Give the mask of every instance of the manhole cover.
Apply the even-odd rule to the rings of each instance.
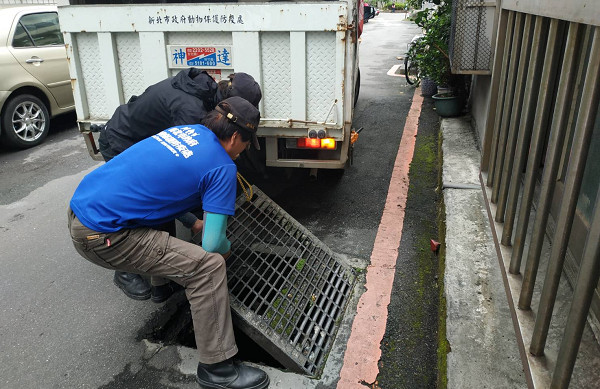
[[[289,370],[317,377],[321,373],[337,332],[356,279],[354,272],[338,260],[331,250],[257,188],[253,187],[254,198],[248,202],[243,194],[236,200],[236,216],[229,218],[228,236],[232,244],[232,255],[227,261],[228,288],[236,326],[240,329]]]

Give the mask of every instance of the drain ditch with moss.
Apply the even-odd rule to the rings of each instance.
[[[440,346],[440,338],[444,336],[443,321],[445,317],[443,295],[443,246],[437,253],[431,250],[431,239],[443,243],[443,227],[440,223],[442,196],[440,189],[440,181],[441,156],[439,146],[439,117],[429,108],[432,104],[431,99],[424,99],[413,158],[409,170],[409,187],[402,236],[396,262],[396,269],[386,325],[386,332],[381,344],[382,355],[379,362],[379,373],[376,384],[381,388],[443,388],[443,378],[445,367],[445,353]]]

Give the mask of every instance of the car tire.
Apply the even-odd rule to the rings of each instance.
[[[50,117],[47,106],[38,98],[32,95],[26,94],[22,94],[10,98],[5,105],[1,117],[1,137],[2,143],[11,148],[23,149],[35,146],[43,142],[49,131],[50,123]]]

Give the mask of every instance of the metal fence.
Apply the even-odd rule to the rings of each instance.
[[[495,7],[493,1],[491,4],[477,0],[452,0],[452,25],[449,43],[449,53],[452,71],[456,74],[491,74],[494,16]]]
[[[518,309],[532,312],[534,324],[527,348],[531,358],[539,358],[540,365],[552,369],[549,385],[554,388],[565,388],[569,386],[588,314],[593,322],[600,314],[600,304],[598,284],[600,269],[600,207],[597,197],[600,179],[600,121],[598,114],[600,99],[600,27],[506,10],[501,10],[496,54],[492,77],[491,102],[488,115],[485,143],[492,145],[483,156],[482,170],[487,169],[486,181],[495,209],[494,219],[502,228],[501,245],[511,247],[509,273],[523,275],[512,278],[519,283]],[[563,325],[558,353],[549,365],[543,360],[560,278],[563,271],[573,286],[573,295],[567,320]],[[538,274],[546,274],[538,282],[541,292],[538,306],[532,307],[532,298]],[[549,256],[542,256],[542,246],[547,232],[552,243]],[[547,260],[547,266],[542,273],[540,263]]]

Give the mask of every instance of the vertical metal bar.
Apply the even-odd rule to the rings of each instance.
[[[556,19],[552,19],[547,37],[547,43],[542,74],[538,96],[536,103],[537,107],[534,121],[525,177],[515,240],[515,246],[513,250],[511,261],[515,263],[519,262],[522,255],[524,246],[535,187],[535,177],[541,156],[544,142],[544,133],[548,116],[550,111],[552,99],[552,95],[550,87],[550,79],[555,75],[558,64],[559,52],[557,45],[560,29],[560,22]],[[520,266],[515,268],[517,273]]]
[[[490,151],[495,129],[494,126],[496,115],[496,109],[489,109],[487,119],[483,145],[481,167],[481,171],[488,171],[490,154],[496,154]],[[489,107],[496,107],[500,95],[499,90],[504,85],[500,82],[500,78],[503,56],[496,54],[494,57],[493,69],[491,81],[490,96],[490,100]],[[505,39],[496,39],[497,34],[502,38],[507,32],[507,22],[509,18],[509,11],[499,11],[495,17],[499,19],[498,29],[494,30],[492,42],[496,42],[496,46],[495,53],[499,53],[504,52],[505,46]]]
[[[574,81],[577,75],[575,65],[576,57],[580,56],[581,44],[580,33],[584,28],[576,23],[570,23],[565,54],[561,71],[561,75],[551,128],[549,142],[542,177],[539,200],[537,208],[528,252],[524,277],[524,282],[527,286],[526,291],[522,298],[521,304],[528,307],[530,306],[539,265],[541,252],[545,235],[546,227],[552,201],[559,164],[565,136],[568,130],[567,122],[569,117],[569,112],[571,108],[569,103],[576,100],[579,93],[577,88],[574,88]],[[583,60],[580,60],[580,72],[583,72]],[[583,47],[588,47],[584,42]]]
[[[600,275],[600,202],[597,198],[594,213],[583,254],[577,281],[574,291],[571,306],[553,374],[550,388],[568,388],[572,374],[592,300]]]
[[[508,201],[501,243],[506,246],[510,246],[517,206],[522,173],[529,147],[537,103],[537,94],[539,87],[542,70],[542,60],[544,46],[542,42],[543,29],[545,24],[543,16],[536,16],[530,60],[523,101],[523,105],[525,109],[519,124],[520,130],[517,145],[516,158],[512,173],[514,184],[510,186]],[[512,256],[509,270],[512,274],[518,274],[520,267],[520,256],[518,262],[514,262]]]
[[[544,349],[559,282],[561,275],[575,211],[588,153],[590,140],[593,133],[598,106],[600,91],[600,29],[596,27],[594,33],[591,52],[585,79],[586,87],[583,92],[568,168],[567,175],[549,261],[548,269],[544,283],[530,347],[530,352],[535,355],[542,355]]]
[[[336,50],[335,49],[336,58],[336,64],[335,84],[336,88],[335,99],[332,103],[337,99],[338,104],[333,104],[334,108],[332,114],[332,120],[341,125],[345,124],[343,118],[349,117],[353,109],[352,90],[355,86],[346,81],[353,79],[349,74],[344,71],[349,71],[344,64],[350,63],[350,60],[346,61],[346,45],[342,44],[335,44]],[[335,42],[346,42],[347,40],[345,31],[338,31],[335,35]],[[350,134],[350,126],[344,126],[343,129],[348,135],[348,141]],[[315,98],[308,94],[307,99]],[[309,111],[308,103],[305,110]],[[347,116],[344,115],[344,109],[346,110]],[[347,73],[349,77],[345,77]],[[313,88],[309,88],[309,90],[313,90]]]
[[[299,118],[306,121],[307,103],[307,98],[306,75],[307,71],[306,52],[306,32],[302,31],[290,31],[290,68],[292,76],[290,81],[292,90],[295,92],[291,94],[291,114],[293,118]]]
[[[257,31],[231,31],[233,45],[235,48],[237,58],[242,58],[245,60],[235,62],[234,64],[236,72],[245,72],[253,76],[256,82],[262,87],[264,87],[261,56],[255,54],[261,52],[261,33]],[[260,111],[264,113],[264,99],[261,99],[259,106]],[[303,94],[297,89],[293,89],[295,93]],[[298,69],[289,69],[292,71],[298,71]],[[290,52],[290,56],[295,55]],[[302,77],[301,73],[298,77]]]
[[[112,64],[107,66],[102,66],[102,79],[104,86],[104,93],[105,91],[104,102],[109,112],[113,112],[118,106],[124,103],[122,88],[122,83],[120,75],[119,63],[115,38],[115,34],[108,32],[98,32],[97,35],[100,58],[106,59],[106,64]]]
[[[510,64],[508,69],[507,84],[504,100],[504,104],[501,111],[502,115],[498,141],[498,146],[496,155],[496,159],[494,167],[494,174],[491,198],[491,203],[496,203],[498,199],[499,187],[502,176],[502,168],[505,155],[505,151],[508,132],[508,127],[512,106],[514,99],[514,90],[516,78],[516,73],[518,66],[518,56],[520,52],[521,42],[521,35],[523,24],[524,14],[519,12],[516,17],[511,47],[510,60]]]
[[[167,43],[167,33],[164,31],[150,32],[140,31],[138,36],[139,40],[141,58],[140,58],[143,71],[143,78],[145,85],[152,85],[161,81],[168,77],[169,77],[169,69],[166,55],[157,55],[165,50]]]
[[[495,169],[495,163],[498,145],[500,126],[504,104],[506,81],[508,71],[510,54],[510,45],[506,43],[506,42],[511,41],[514,28],[514,23],[515,11],[509,11],[508,21],[505,35],[503,40],[504,42],[504,47],[501,66],[499,70],[495,69],[493,73],[500,72],[498,99],[496,104],[495,111],[491,149],[487,182],[487,186],[492,186]],[[498,53],[496,53],[496,57],[498,57]],[[499,64],[497,60],[495,64]]]
[[[64,34],[65,43],[72,89],[73,91],[76,111],[78,122],[89,118],[89,110],[87,94],[85,87],[78,44],[77,43],[77,33],[70,32]]]
[[[531,50],[531,37],[532,33],[531,29],[533,16],[526,13],[523,32],[521,40],[521,47],[519,56],[515,64],[518,69],[516,79],[513,102],[511,112],[510,122],[508,128],[508,136],[506,146],[506,153],[502,170],[495,218],[496,222],[502,223],[504,220],[508,190],[513,180],[512,186],[518,185],[518,176],[511,175],[512,167],[514,162],[517,134],[521,129],[518,125],[521,115],[524,90],[524,79],[527,72]]]
[[[558,170],[558,174],[556,178],[557,181],[564,182],[569,158],[569,152],[572,142],[572,136],[574,132],[579,108],[580,100],[578,100],[572,103],[569,118],[567,124],[567,137],[564,143]],[[576,87],[578,88],[578,92],[577,96],[581,97],[581,89],[583,88],[585,73],[587,66],[587,60],[583,58],[580,62],[577,77],[577,82]],[[594,31],[594,26],[590,25],[587,25],[584,33],[584,43],[582,47],[588,48],[591,47],[591,43]]]

